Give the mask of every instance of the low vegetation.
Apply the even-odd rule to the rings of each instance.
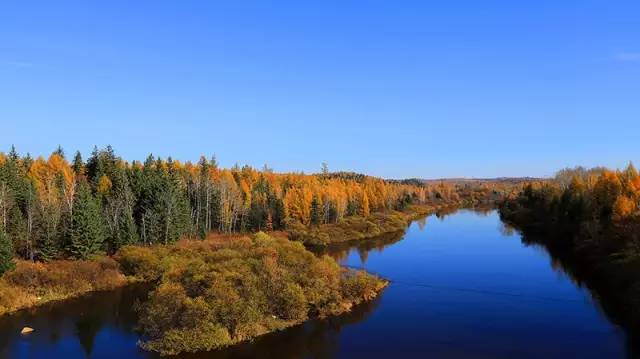
[[[140,327],[148,340],[141,344],[144,348],[166,354],[210,350],[253,338],[262,334],[281,329],[300,323],[311,316],[326,316],[348,311],[354,304],[371,299],[385,286],[385,282],[369,274],[344,269],[328,256],[319,257],[306,250],[303,245],[283,238],[273,238],[261,232],[251,237],[243,237],[230,240],[181,241],[175,246],[138,247],[124,247],[117,257],[125,274],[146,279],[158,279],[158,286],[141,307]]]
[[[118,263],[112,259],[104,256],[86,260],[72,261],[68,260],[52,261],[48,263],[43,263],[20,260],[16,263],[15,269],[6,273],[0,280],[0,315],[17,310],[52,301],[65,299],[77,296],[91,291],[108,290],[121,286],[127,283],[125,276],[120,272]]]

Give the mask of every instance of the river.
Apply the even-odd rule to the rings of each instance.
[[[390,284],[376,300],[356,307],[351,313],[323,320],[314,320],[284,331],[263,336],[252,342],[213,352],[183,355],[179,358],[532,358],[613,358],[636,357],[624,331],[609,321],[589,291],[574,281],[553,261],[542,247],[523,244],[518,233],[503,225],[495,211],[462,210],[447,216],[433,216],[413,222],[403,234],[389,235],[376,240],[332,248],[327,252],[345,266],[365,269],[390,280]],[[135,303],[143,298],[148,288],[136,286],[105,293],[98,293],[62,303],[55,303],[0,318],[0,355],[9,358],[153,358],[157,356],[137,349]],[[25,326],[33,327],[36,332],[23,336],[18,332]]]

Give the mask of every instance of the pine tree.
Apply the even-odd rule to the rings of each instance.
[[[15,264],[13,260],[13,246],[11,241],[6,234],[0,231],[0,277],[4,273],[15,268]]]
[[[317,196],[313,196],[313,198],[311,204],[310,214],[311,224],[313,225],[317,225],[321,224],[323,217],[322,208]]]
[[[80,259],[86,259],[91,255],[97,253],[101,249],[104,239],[104,234],[99,204],[92,195],[89,185],[83,181],[80,184],[75,201],[75,206],[72,219],[70,234],[70,246],[69,250],[71,255]]]
[[[80,151],[76,151],[73,161],[72,166],[73,170],[78,177],[84,173],[84,165]]]
[[[58,145],[57,149],[52,153],[55,154],[59,156],[64,159],[65,158],[65,154],[63,149],[61,145]]]

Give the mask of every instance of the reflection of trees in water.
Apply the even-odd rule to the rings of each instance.
[[[446,217],[454,214],[458,212],[460,208],[454,207],[445,207],[436,211],[435,216],[441,221],[445,221]]]
[[[93,351],[96,337],[99,332],[106,328],[117,328],[125,332],[131,332],[136,325],[137,317],[133,308],[136,301],[144,297],[148,291],[150,285],[134,285],[110,291],[94,293],[78,298],[46,304],[29,310],[25,310],[0,318],[0,357],[11,357],[16,356],[9,351],[21,340],[19,332],[25,326],[33,327],[37,330],[29,335],[30,346],[36,348],[55,344],[62,340],[76,338],[85,352],[82,356],[72,352],[70,357],[90,357]]]
[[[502,235],[506,237],[510,237],[514,235],[517,231],[514,227],[505,222],[503,222],[501,221],[499,225],[499,231]]]
[[[469,209],[473,211],[473,212],[479,215],[484,217],[488,216],[493,212],[496,210],[495,206],[491,205],[483,205],[485,206],[480,205]]]
[[[344,262],[352,250],[357,251],[363,264],[367,261],[369,253],[374,250],[381,252],[387,247],[403,239],[406,232],[404,230],[399,232],[389,233],[373,238],[331,245],[320,250],[315,251],[317,254],[330,256],[339,262]]]
[[[428,217],[425,216],[425,217],[420,218],[415,221],[418,225],[420,231],[423,231],[426,226]]]
[[[85,316],[78,318],[75,324],[77,332],[77,336],[81,345],[84,350],[87,357],[91,357],[96,336],[104,324],[101,316],[92,313]]]
[[[624,325],[629,321],[624,321],[628,316],[628,309],[623,306],[617,298],[617,294],[614,289],[610,286],[610,278],[595,278],[589,270],[580,265],[580,261],[565,250],[561,248],[552,246],[546,244],[548,241],[538,235],[530,234],[523,232],[521,236],[521,240],[524,245],[538,248],[548,254],[550,261],[550,265],[553,270],[569,280],[577,287],[587,289],[594,306],[599,313],[620,327],[625,329],[626,335],[627,356],[630,358],[640,358],[640,328]]]
[[[474,207],[462,208],[453,206],[449,207],[445,207],[436,211],[435,216],[442,221],[447,217],[455,214],[462,210],[466,210],[471,211],[480,216],[486,217],[493,213],[497,209],[492,205],[479,205]]]
[[[269,334],[256,338],[253,342],[240,344],[226,349],[211,352],[180,355],[179,359],[230,359],[251,358],[266,359],[270,358],[279,359],[287,359],[310,358],[316,359],[335,358],[339,348],[339,335],[346,326],[364,321],[375,309],[379,304],[379,299],[378,299],[355,306],[351,312],[341,315],[320,320],[312,320],[306,323],[278,332]]]

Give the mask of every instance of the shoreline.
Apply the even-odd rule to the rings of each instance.
[[[146,281],[144,279],[125,275],[119,265],[114,256],[104,255],[86,261],[70,260],[60,260],[44,263],[20,260],[13,274],[9,272],[0,278],[0,293],[4,294],[6,302],[11,302],[13,296],[14,303],[3,303],[0,297],[0,316],[10,315],[19,311],[36,308],[50,303],[63,301],[80,297],[94,292],[109,291]],[[26,285],[22,286],[10,282],[9,277],[19,277],[47,275],[51,266],[63,265],[66,272],[58,273],[65,278],[73,276],[88,264],[109,262],[109,269],[96,272],[98,277],[108,274],[117,278],[110,278],[111,282],[105,285],[96,285],[95,281],[105,278],[92,278],[81,284],[81,288],[63,293],[55,293],[55,288],[44,288],[47,293],[34,294],[34,290],[42,290],[43,288],[30,288]],[[392,225],[387,227],[383,224],[378,232],[370,233],[354,231],[351,236],[342,237],[338,240],[323,244],[303,243],[307,249],[313,252],[339,244],[345,245],[350,244],[356,245],[360,242],[375,239],[389,234],[402,232],[411,221],[442,211],[459,210],[460,206],[452,204],[441,204],[437,205],[415,205],[402,212],[395,211],[371,214],[381,221],[388,219],[390,215],[403,219],[403,229]],[[318,227],[318,229],[327,235],[330,230],[342,224],[331,224]],[[241,233],[211,235],[230,239],[245,235]],[[281,233],[290,240],[295,241],[290,232],[286,231]],[[30,278],[36,282],[40,281],[48,282],[48,278]],[[352,217],[358,220],[367,220],[367,218],[359,217]],[[54,283],[54,287],[59,285],[61,286],[65,283]],[[104,273],[108,271],[116,271],[116,273]]]
[[[117,263],[117,270],[111,266],[110,270],[116,270],[117,282],[112,282],[105,286],[94,287],[95,283],[83,283],[84,287],[67,293],[53,293],[51,288],[45,289],[50,292],[39,295],[32,292],[33,288],[22,287],[9,282],[8,277],[17,275],[8,273],[0,279],[0,293],[9,292],[7,301],[11,301],[11,297],[23,297],[15,300],[19,304],[3,303],[0,297],[0,317],[24,310],[33,309],[50,303],[61,302],[97,292],[108,291],[147,281],[142,278],[123,274],[122,270]],[[393,212],[375,213],[371,216],[378,216],[380,220],[384,220],[390,216],[399,216],[404,222],[404,228],[390,227],[382,227],[380,231],[369,234],[361,232],[355,232],[353,236],[343,237],[338,240],[323,244],[303,243],[306,249],[315,253],[322,250],[327,249],[335,245],[356,245],[360,242],[371,240],[388,235],[402,232],[411,221],[443,211],[453,211],[461,209],[460,205],[450,204],[440,204],[438,205],[415,205],[402,212],[395,211]],[[104,255],[87,261],[69,260],[59,260],[46,263],[19,260],[15,272],[26,271],[26,275],[36,276],[48,271],[48,267],[63,263],[70,273],[64,273],[65,277],[74,275],[77,270],[89,263],[116,262],[116,256],[108,256]],[[231,234],[211,234],[227,239],[237,238],[247,234],[239,233]],[[321,232],[326,233],[340,224],[332,224],[318,227]],[[295,241],[290,232],[280,232],[290,240]],[[362,217],[353,217],[359,220],[368,220]],[[38,267],[38,271],[33,270]],[[105,273],[97,273],[101,275]]]

